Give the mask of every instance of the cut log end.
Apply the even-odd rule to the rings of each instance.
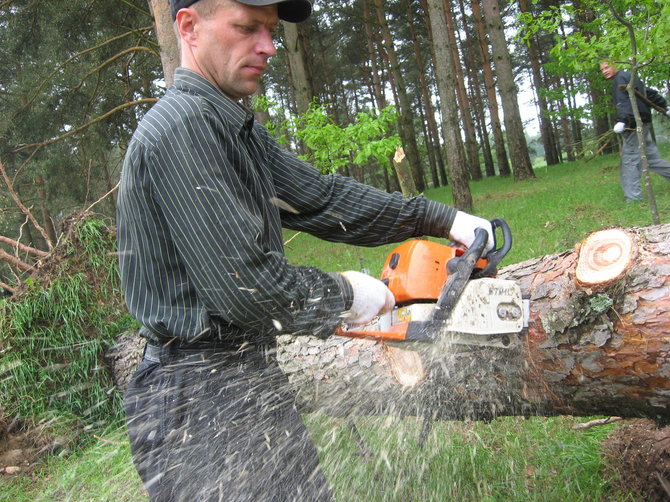
[[[401,385],[407,387],[415,386],[423,380],[425,376],[425,372],[420,355],[416,352],[386,345],[384,345],[384,351],[388,358],[391,368],[392,374]]]
[[[626,232],[620,229],[608,229],[592,233],[581,244],[575,275],[577,283],[583,287],[604,286],[618,279],[628,270],[634,258],[635,248],[632,237]]]

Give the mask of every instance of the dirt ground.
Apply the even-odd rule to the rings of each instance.
[[[632,419],[622,422],[620,426],[614,429],[602,446],[602,452],[606,458],[608,471],[617,478],[617,487],[626,492],[630,491],[636,494],[646,501],[653,502],[670,500],[670,426],[661,428],[653,421],[645,419]]]
[[[25,431],[20,430],[17,424],[12,424],[5,421],[0,421],[0,477],[4,478],[13,476],[31,474],[42,456],[55,451],[65,443],[62,438],[55,437],[45,432],[45,428],[41,426],[29,428]]]

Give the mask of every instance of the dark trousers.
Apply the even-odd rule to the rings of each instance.
[[[218,353],[161,356],[159,362],[144,358],[130,384],[124,399],[133,460],[153,502],[180,501],[194,502],[207,501],[246,502],[332,501],[329,486],[319,466],[317,454],[296,407],[294,397],[288,388],[288,381],[276,364],[266,360],[260,352],[251,351],[240,354]]]

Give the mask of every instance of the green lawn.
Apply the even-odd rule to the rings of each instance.
[[[631,496],[612,492],[604,475],[598,446],[613,425],[576,432],[570,427],[583,419],[568,417],[522,419],[502,417],[490,423],[436,422],[423,447],[417,443],[422,424],[418,420],[375,417],[357,419],[357,427],[372,455],[363,457],[346,424],[324,415],[310,415],[305,417],[339,502],[490,501],[634,501]],[[586,162],[577,162],[536,169],[537,178],[520,182],[509,179],[488,179],[471,184],[475,205],[475,213],[487,218],[504,217],[513,231],[515,245],[503,265],[571,248],[591,231],[608,226],[646,226],[652,223],[649,205],[624,203],[618,181],[618,156],[611,155]],[[50,458],[32,477],[0,477],[0,501],[104,501],[125,502],[146,500],[131,460],[123,428],[102,434],[83,450]],[[288,257],[292,262],[320,267],[328,271],[364,269],[377,276],[392,245],[374,249],[357,248],[323,242],[306,235],[286,232]],[[670,184],[655,174],[652,179],[662,223],[670,221]],[[429,190],[426,195],[436,201],[450,202],[449,187]]]

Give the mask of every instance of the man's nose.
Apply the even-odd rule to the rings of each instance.
[[[276,49],[272,33],[269,29],[263,29],[260,35],[257,47],[258,52],[261,53],[266,54],[270,57],[276,55]]]

